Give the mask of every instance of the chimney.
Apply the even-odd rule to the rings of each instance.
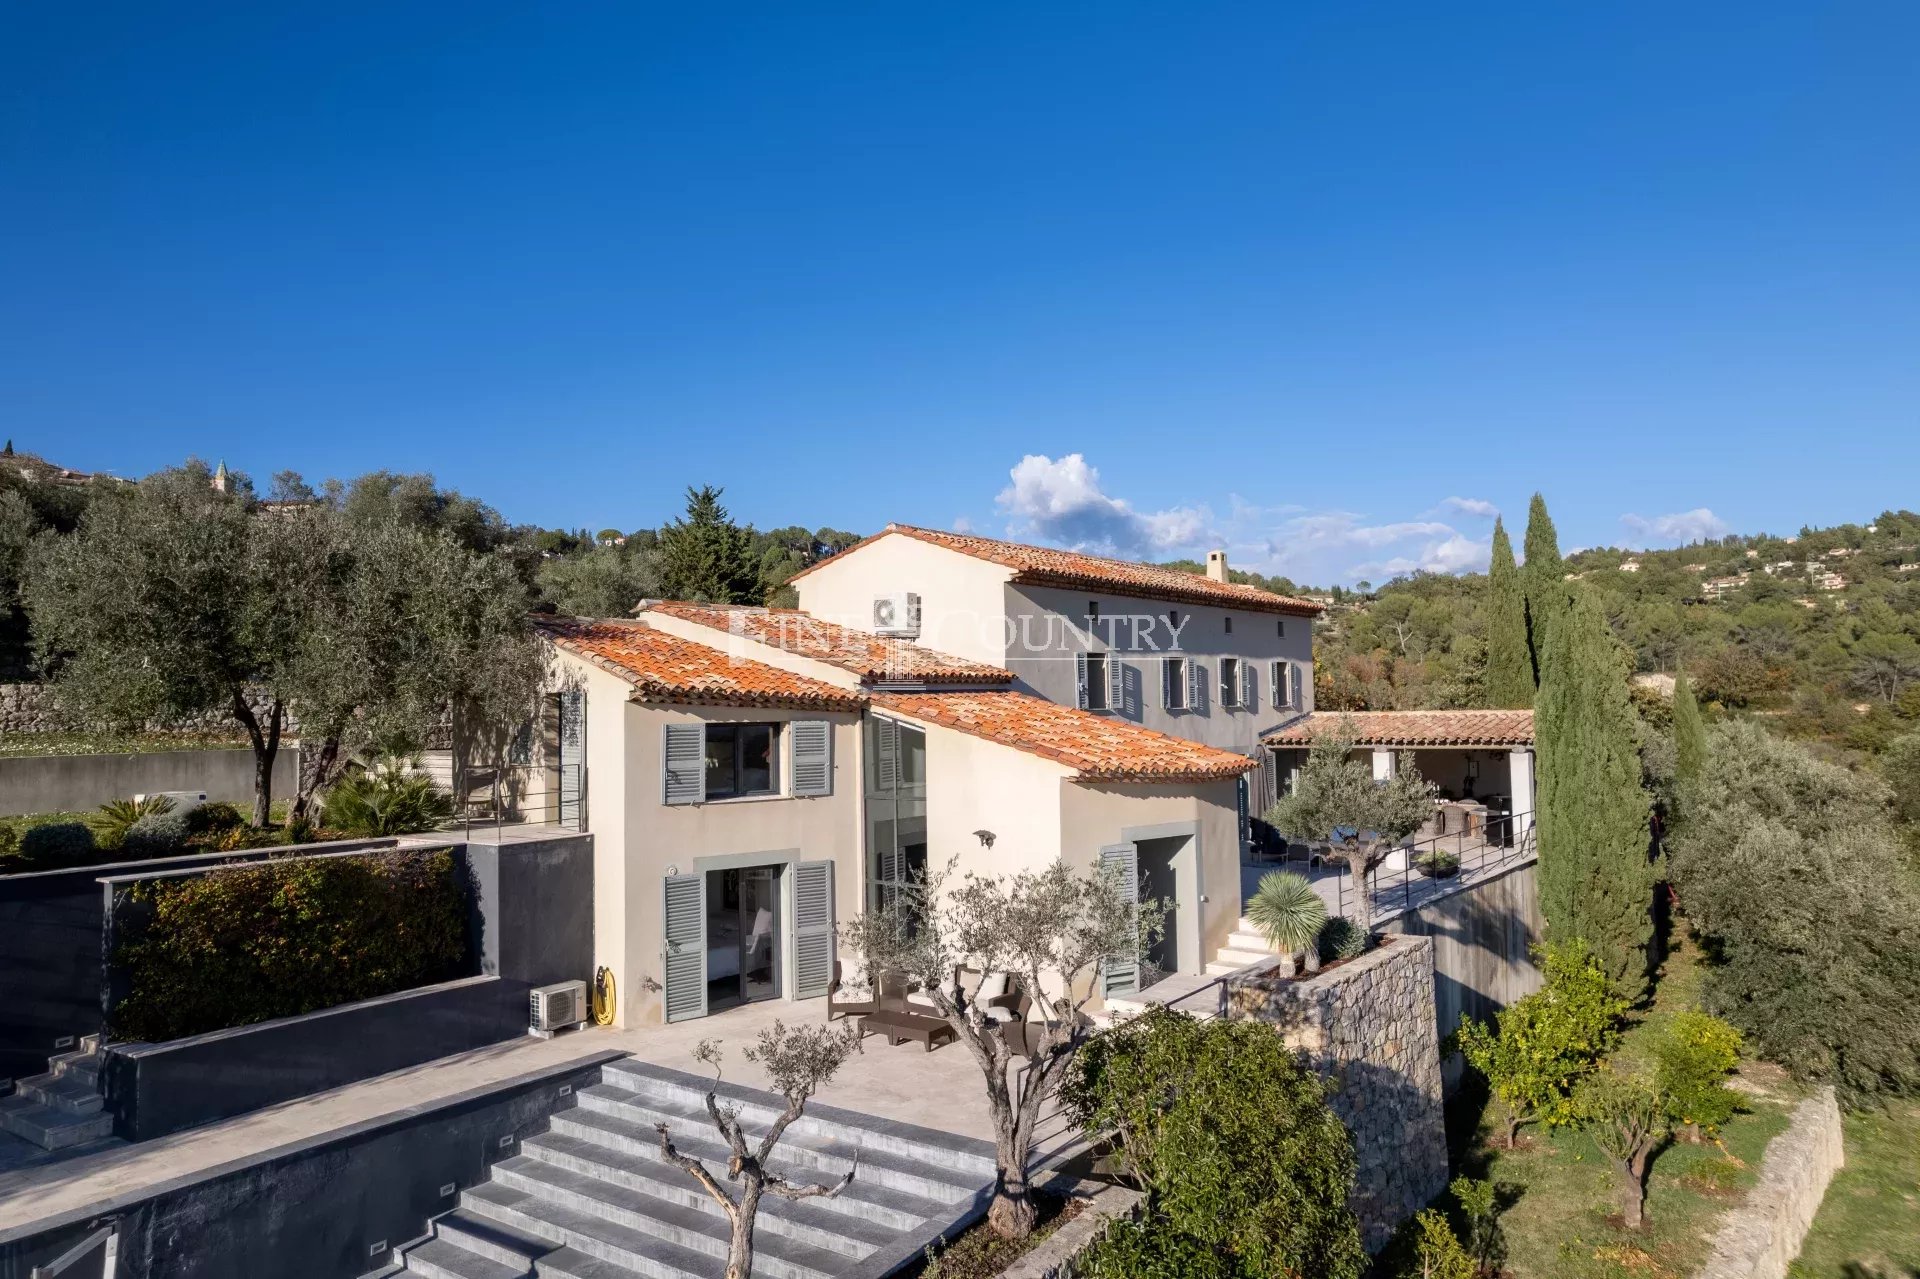
[[[1212,580],[1226,584],[1229,580],[1226,551],[1222,550],[1213,550],[1208,553],[1206,575]]]

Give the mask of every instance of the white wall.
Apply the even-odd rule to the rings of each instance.
[[[902,534],[894,533],[830,558],[794,583],[800,607],[814,616],[865,631],[871,629],[873,599],[881,595],[908,591],[920,594],[922,602],[922,628],[917,642],[926,647],[968,659],[998,665],[1006,658],[1002,587],[1011,575],[1011,570]]]

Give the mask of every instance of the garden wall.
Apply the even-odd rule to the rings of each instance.
[[[254,862],[295,850],[281,847],[240,852],[204,854],[0,876],[0,1081],[42,1072],[59,1039],[97,1033],[103,1028],[103,953],[106,914],[101,879],[114,876]],[[393,847],[394,839],[345,841],[306,846],[303,852]]]
[[[1278,977],[1277,960],[1248,969],[1228,982],[1228,1016],[1270,1023],[1334,1085],[1328,1102],[1352,1133],[1357,1163],[1353,1205],[1368,1252],[1376,1252],[1388,1242],[1396,1227],[1443,1191],[1449,1181],[1440,1064],[1435,1018],[1434,942],[1426,937],[1391,937],[1365,955],[1296,981]]]
[[[0,1232],[0,1279],[29,1279],[33,1266],[46,1262],[86,1235],[92,1221],[117,1214],[121,1224],[118,1274],[128,1279],[350,1279],[376,1269],[385,1256],[369,1257],[373,1244],[396,1245],[420,1235],[428,1218],[454,1206],[458,1191],[485,1180],[492,1162],[517,1154],[520,1139],[546,1129],[552,1112],[572,1103],[563,1093],[598,1082],[601,1064],[622,1054],[607,1052],[245,1158],[216,1171],[110,1199],[32,1226]]]
[[[1712,1255],[1697,1279],[1784,1279],[1803,1242],[1834,1173],[1845,1164],[1842,1119],[1833,1089],[1823,1088],[1796,1108],[1788,1129],[1768,1143],[1758,1181],[1742,1205],[1727,1215],[1715,1239]]]
[[[74,720],[62,710],[51,688],[41,683],[0,683],[0,735],[87,731],[87,726]],[[143,726],[147,732],[238,732],[240,727],[225,709],[177,720],[155,720]],[[270,710],[270,698],[260,689],[249,693],[250,705],[264,724]],[[282,732],[292,732],[295,726],[291,716],[286,716]]]
[[[159,791],[204,791],[211,801],[225,801],[250,809],[254,794],[254,759],[250,748],[234,748],[119,754],[19,756],[0,758],[0,816],[91,810],[110,800]],[[284,744],[276,756],[273,774],[274,794],[291,795],[297,786],[299,759],[297,743]]]

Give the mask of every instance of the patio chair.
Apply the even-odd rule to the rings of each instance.
[[[837,1014],[841,1016],[860,1016],[876,1011],[875,993],[870,984],[868,997],[864,1000],[843,1000],[836,997],[843,987],[843,972],[841,962],[835,959],[827,996],[827,1019],[830,1023]]]

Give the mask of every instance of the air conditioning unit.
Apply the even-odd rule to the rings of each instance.
[[[155,799],[166,799],[172,802],[172,812],[183,814],[203,806],[207,801],[207,792],[195,791],[168,791],[133,795],[134,803],[142,803]]]
[[[872,613],[872,631],[879,635],[911,638],[919,636],[921,625],[921,599],[917,593],[899,592],[874,598]]]
[[[575,980],[532,989],[529,993],[530,1005],[529,1035],[549,1039],[559,1030],[584,1028],[589,1010],[586,982]]]

